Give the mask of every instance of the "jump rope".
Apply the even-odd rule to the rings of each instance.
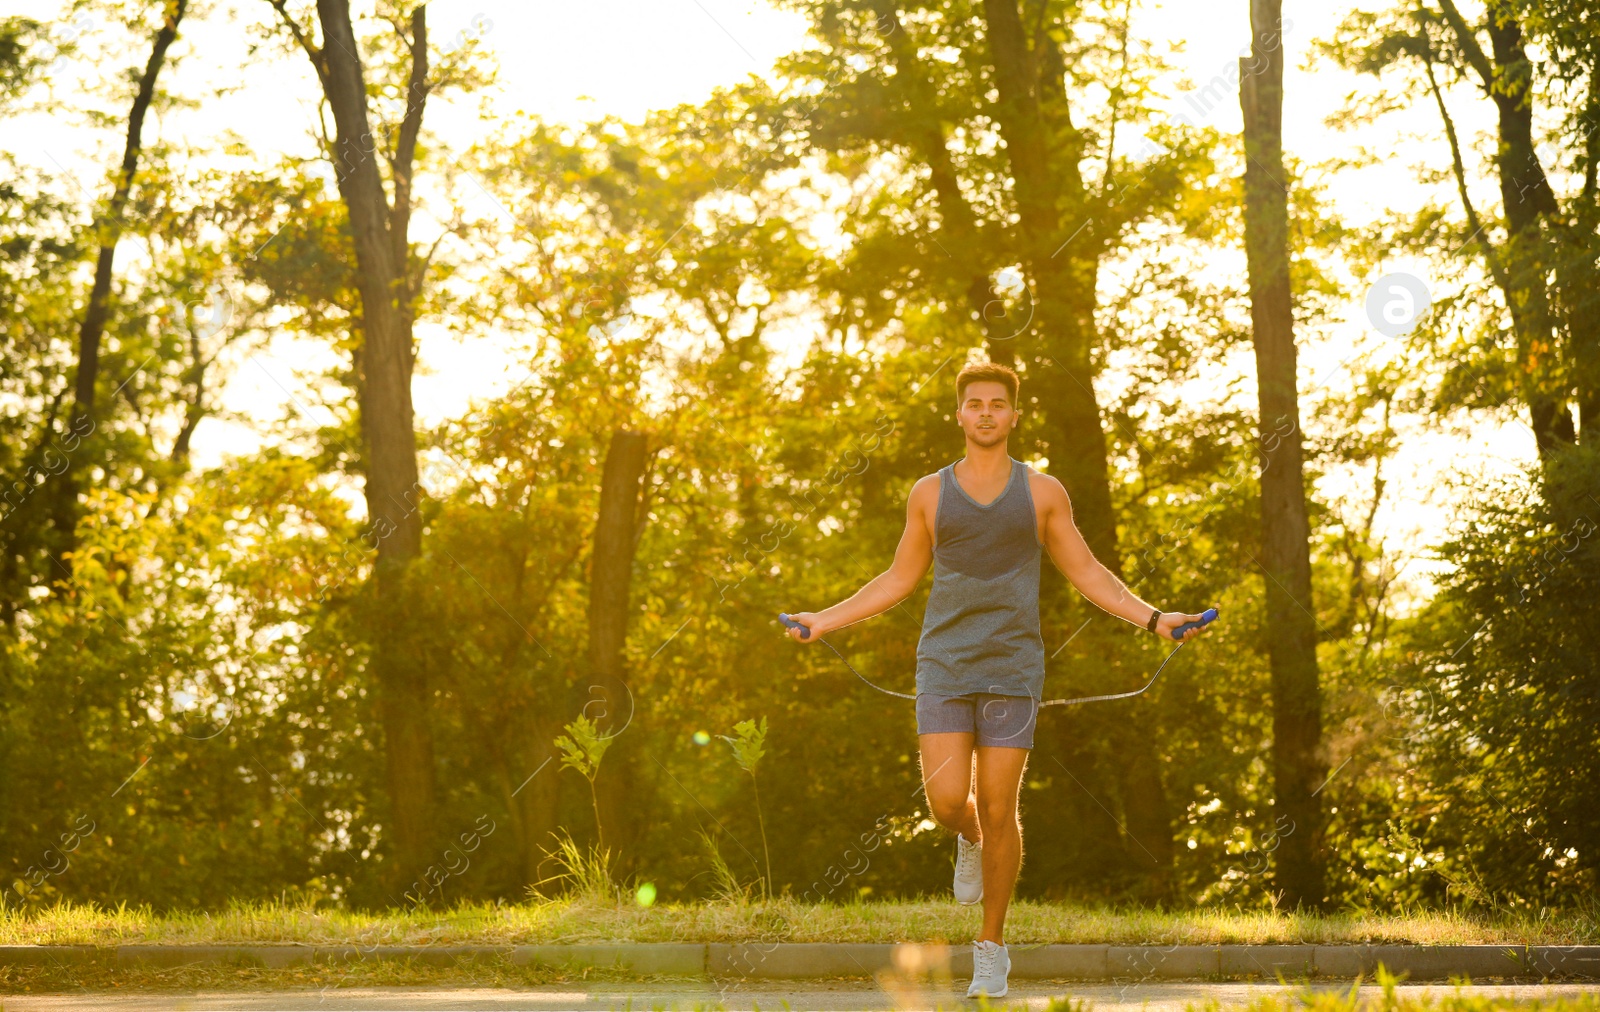
[[[1053,699],[1039,703],[1039,708],[1056,705],[1069,706],[1093,702],[1123,699],[1141,695],[1152,687],[1168,663],[1185,644],[1182,640],[1183,635],[1193,629],[1208,625],[1218,617],[1218,610],[1213,607],[1202,613],[1199,620],[1181,624],[1172,631],[1172,637],[1180,641],[1158,667],[1148,682],[1141,688],[1126,692],[1081,697]],[[823,637],[818,641],[830,648],[858,679],[878,692],[898,698],[915,700],[916,696],[881,687],[862,675],[834,645]],[[802,639],[810,639],[810,629],[785,613],[780,613],[778,618],[786,627],[802,629]]]

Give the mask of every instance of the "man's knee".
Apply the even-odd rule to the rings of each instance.
[[[979,821],[986,834],[990,829],[1003,830],[1008,826],[1014,827],[1017,822],[1017,811],[1015,799],[1005,797],[992,799],[979,796],[977,804]]]
[[[968,807],[968,797],[964,795],[958,797],[954,792],[942,793],[930,791],[928,795],[931,813],[936,821],[948,828],[960,828],[964,822]]]

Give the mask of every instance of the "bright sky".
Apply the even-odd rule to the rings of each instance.
[[[804,19],[754,0],[588,0],[581,4],[520,0],[437,0],[429,5],[430,33],[438,44],[472,35],[498,59],[499,81],[486,117],[474,105],[429,105],[426,125],[459,150],[493,129],[498,118],[519,110],[573,123],[607,114],[636,119],[651,109],[700,100],[713,89],[768,70],[776,57],[804,45]],[[177,71],[164,73],[163,85],[191,96],[232,89],[151,123],[146,136],[202,144],[228,129],[239,133],[266,164],[283,152],[311,158],[317,89],[303,55],[248,57],[246,49],[269,12],[265,0],[225,0],[186,25]],[[1288,56],[1286,149],[1310,164],[1353,153],[1357,143],[1394,154],[1377,167],[1338,176],[1330,184],[1336,210],[1354,225],[1382,216],[1387,208],[1415,208],[1431,196],[1453,202],[1452,192],[1415,183],[1414,162],[1442,165],[1437,123],[1424,108],[1361,136],[1332,132],[1322,125],[1357,81],[1325,65],[1303,71],[1312,41],[1328,37],[1349,5],[1286,0],[1284,40]],[[1145,1],[1139,5],[1134,34],[1160,43],[1183,42],[1168,111],[1229,132],[1240,129],[1235,64],[1250,42],[1246,2]],[[1532,439],[1525,427],[1484,425],[1465,435],[1414,434],[1387,470],[1389,503],[1379,520],[1395,551],[1416,552],[1442,529],[1453,501],[1446,487],[1452,473],[1507,469],[1532,458]],[[237,363],[221,398],[243,421],[207,420],[195,434],[196,463],[207,465],[260,444],[266,434],[249,420],[277,418],[291,398],[316,411],[295,370],[316,370],[328,352],[278,340],[269,350]],[[493,340],[461,342],[424,328],[415,400],[422,424],[458,413],[472,397],[490,396],[518,378]],[[92,189],[120,151],[121,133],[90,130],[71,117],[45,114],[0,122],[0,143],[40,167],[67,170]],[[80,55],[63,61],[51,77],[58,99],[69,101],[91,75],[146,59],[147,41],[106,61],[106,48],[125,44],[120,28],[87,18],[63,21],[63,0],[6,0],[5,13],[27,14],[79,38]],[[1341,383],[1343,361],[1361,347],[1387,355],[1396,347],[1374,332],[1356,301],[1345,324],[1302,350],[1303,387]],[[1488,127],[1486,104],[1462,92],[1454,110],[1466,135]],[[1427,276],[1427,265],[1396,263],[1387,266]],[[1352,479],[1332,475],[1328,491],[1340,492]]]

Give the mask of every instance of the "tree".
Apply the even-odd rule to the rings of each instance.
[[[1439,394],[1446,406],[1493,407],[1507,402],[1525,404],[1540,456],[1546,464],[1579,438],[1578,425],[1600,416],[1600,374],[1595,365],[1600,339],[1596,230],[1600,207],[1594,167],[1600,151],[1600,86],[1595,85],[1600,54],[1591,31],[1567,4],[1537,0],[1489,0],[1480,25],[1471,23],[1452,0],[1375,13],[1358,12],[1349,16],[1324,50],[1344,65],[1384,79],[1398,77],[1403,91],[1391,108],[1423,95],[1439,116],[1465,225],[1449,244],[1465,260],[1481,261],[1497,297],[1475,322],[1481,332],[1459,340]],[[1495,145],[1489,160],[1500,197],[1500,216],[1476,206],[1470,193],[1474,166],[1450,108],[1450,84],[1465,80],[1494,105]],[[1438,246],[1438,211],[1426,207],[1404,238],[1431,255]],[[1551,180],[1564,172],[1582,182],[1564,197]],[[1541,102],[1560,116],[1549,128],[1541,123]],[[1530,43],[1542,52],[1530,57]]]
[[[639,507],[641,484],[647,470],[648,435],[620,428],[612,433],[605,457],[593,537],[589,587],[589,668],[583,712],[608,740],[625,733],[635,716],[636,703],[624,668],[624,651],[630,615],[629,597],[635,551],[641,527],[635,515]],[[643,824],[638,805],[628,800],[638,781],[636,743],[642,735],[637,730],[616,753],[602,785],[618,852],[618,873],[626,875],[636,857],[634,839]],[[597,830],[601,805],[596,800]]]
[[[1283,76],[1281,0],[1250,0],[1252,57],[1240,61],[1240,95],[1244,126],[1245,174],[1245,228],[1262,452],[1261,467],[1262,570],[1266,584],[1268,650],[1272,673],[1274,810],[1288,819],[1293,829],[1280,829],[1276,880],[1290,906],[1320,906],[1324,898],[1321,807],[1315,795],[1325,771],[1321,748],[1321,703],[1316,649],[1317,631],[1311,591],[1310,542],[1297,385],[1288,219],[1288,196],[1282,147]]]
[[[395,843],[394,882],[406,884],[421,874],[433,854],[435,783],[428,674],[408,632],[414,628],[406,571],[421,549],[420,495],[410,383],[414,364],[413,313],[427,263],[413,256],[408,234],[412,207],[412,176],[426,100],[435,83],[429,80],[426,4],[416,4],[406,19],[395,9],[383,8],[411,59],[402,94],[404,107],[391,144],[383,149],[393,188],[392,205],[380,172],[377,143],[368,110],[368,84],[346,0],[319,0],[317,10],[323,45],[317,47],[308,28],[286,10],[286,0],[269,0],[314,67],[336,126],[330,151],[354,249],[360,298],[358,387],[368,521],[377,538],[373,672],[381,696],[387,763],[386,772]]]
[[[96,398],[101,362],[101,342],[111,308],[111,290],[115,250],[124,229],[123,218],[139,167],[145,118],[155,97],[157,80],[188,7],[188,0],[164,0],[160,27],[154,32],[150,54],[139,80],[129,114],[125,145],[114,188],[106,207],[96,215],[94,226],[98,247],[94,275],[78,335],[78,351],[68,435],[81,437],[94,431],[96,424]],[[55,534],[51,550],[69,577],[75,547],[84,454],[69,454],[64,469],[52,487],[51,516]]]
[[[1595,634],[1600,572],[1600,509],[1591,490],[1600,487],[1600,454],[1581,446],[1551,464],[1486,483],[1473,493],[1473,519],[1440,547],[1441,555],[1453,564],[1443,589],[1407,638],[1414,648],[1402,670],[1417,725],[1403,783],[1418,800],[1409,823],[1453,899],[1492,909],[1535,909],[1593,895],[1600,878],[1600,675],[1600,635]]]
[[[836,284],[851,310],[839,323],[869,329],[925,313],[938,322],[930,327],[955,355],[981,340],[991,356],[1014,363],[1023,377],[1023,407],[1034,420],[1017,452],[1044,455],[1073,498],[1075,520],[1096,556],[1119,575],[1124,567],[1113,495],[1113,453],[1132,449],[1108,434],[1096,382],[1108,341],[1098,315],[1102,267],[1125,249],[1136,226],[1173,217],[1210,162],[1201,138],[1153,128],[1168,148],[1147,145],[1131,155],[1117,146],[1118,133],[1150,122],[1149,86],[1159,65],[1130,43],[1124,5],[1002,0],[971,4],[864,2],[802,2],[820,46],[782,60],[780,71],[805,84],[780,109],[779,122],[804,138],[806,148],[850,157],[845,166],[875,187],[849,217],[859,237]],[[1171,861],[1171,814],[1151,740],[1110,722],[1094,733],[1116,736],[1117,778],[1127,817],[1126,858],[1148,872],[1153,852],[1159,880]],[[1042,736],[1069,753],[1085,732],[1075,716],[1049,715]]]
[[[1508,239],[1495,270],[1513,320],[1518,360],[1525,374],[1524,393],[1541,456],[1548,456],[1557,444],[1575,441],[1574,423],[1566,399],[1553,389],[1554,364],[1547,352],[1552,342],[1552,316],[1546,276],[1549,266],[1541,225],[1559,211],[1554,195],[1535,150],[1533,135],[1533,68],[1527,54],[1522,27],[1511,2],[1492,0],[1487,4],[1484,27],[1491,41],[1492,61],[1452,0],[1440,0],[1441,12],[1454,37],[1456,47],[1496,106],[1498,141],[1496,161]]]
[[[1546,51],[1553,93],[1571,96],[1554,136],[1565,143],[1553,156],[1553,171],[1570,173],[1582,180],[1553,220],[1556,249],[1554,268],[1557,320],[1565,332],[1567,361],[1578,419],[1580,440],[1590,447],[1600,444],[1600,42],[1588,12],[1567,3],[1542,1],[1523,3],[1525,31]]]
[[[925,171],[932,200],[913,247],[899,255],[936,278],[949,280],[993,355],[1016,364],[1028,379],[1028,407],[1040,414],[1051,467],[1073,496],[1076,519],[1095,554],[1116,572],[1122,568],[1110,491],[1109,447],[1094,390],[1096,280],[1100,261],[1130,223],[1162,212],[1176,191],[1172,165],[1147,166],[1126,182],[1116,179],[1105,132],[1115,133],[1116,108],[1093,135],[1074,122],[1069,84],[1113,72],[1106,59],[1114,38],[1076,36],[1083,13],[1055,3],[1029,3],[1027,26],[1015,0],[987,2],[978,10],[935,4],[902,5],[876,0],[870,4],[803,3],[827,49],[790,57],[783,69],[799,78],[824,78],[831,87],[818,99],[796,98],[789,113],[805,127],[811,144],[829,150],[890,152]],[[1032,295],[1008,307],[993,291],[999,271],[1021,266]],[[1077,166],[1096,153],[1106,160],[1102,179],[1085,179]],[[977,139],[1000,142],[994,155],[972,150]],[[956,61],[929,59],[927,52],[955,48]],[[983,93],[993,87],[1000,97],[992,105]],[[1068,74],[1067,41],[1076,64]],[[853,70],[847,57],[865,64]]]

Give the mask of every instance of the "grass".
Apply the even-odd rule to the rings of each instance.
[[[1292,995],[1266,995],[1235,1007],[1241,1012],[1375,1012],[1517,1012],[1600,1012],[1600,993],[1584,993],[1577,996],[1544,999],[1470,994],[1456,988],[1448,990],[1433,988],[1419,991],[1399,988],[1400,979],[1379,968],[1376,987],[1362,987],[1360,981],[1346,989],[1313,989],[1308,987]],[[1085,1004],[1068,998],[1050,1001],[1045,1012],[1087,1012]],[[1214,1000],[1198,1005],[1187,1005],[1188,1012],[1219,1012],[1224,1007]]]
[[[692,997],[711,990],[704,979],[666,976],[642,977],[603,970],[564,971],[513,965],[501,958],[477,958],[449,966],[377,960],[276,969],[244,966],[191,966],[163,969],[117,968],[109,959],[70,967],[0,967],[0,994],[90,993],[104,995],[165,991],[212,992],[293,991],[305,994],[317,989],[326,996],[341,990],[392,987],[530,988],[554,986],[591,991],[615,984],[657,993],[653,1007],[664,1007],[659,996],[677,990],[690,999],[688,1007],[718,1009],[724,1006]],[[1381,1012],[1600,1012],[1600,994],[1588,993],[1575,997],[1543,998],[1473,995],[1440,984],[1427,988],[1397,988],[1395,979],[1380,973],[1379,986],[1306,989],[1265,995],[1242,1004],[1224,1005],[1214,1000],[1187,1005],[1188,1012]],[[1090,1001],[1071,996],[1072,984],[1061,983],[1062,997],[1051,1000],[1045,1012],[1092,1012]],[[985,1012],[1024,1012],[1025,1004],[950,1001],[939,1006]],[[889,991],[906,998],[906,988],[924,999],[939,996],[928,991],[931,981],[903,981]],[[786,1007],[782,982],[766,982],[758,991],[772,998],[771,1007]],[[799,986],[815,989],[826,982],[809,981]],[[748,983],[734,982],[743,991],[750,991]],[[951,991],[950,987],[935,986],[934,991]]]
[[[360,913],[268,903],[232,905],[223,911],[167,913],[73,903],[29,912],[0,909],[0,944],[21,944],[234,943],[381,944],[504,944],[615,941],[965,941],[977,926],[977,911],[944,901],[873,902],[842,905],[803,905],[787,900],[658,905],[650,908],[590,899],[510,905],[462,905],[447,911]],[[1007,940],[1017,945],[1045,942],[1104,942],[1128,944],[1317,943],[1486,943],[1579,944],[1596,941],[1596,921],[1580,914],[1519,918],[1448,911],[1311,915],[1217,910],[1159,911],[1020,902],[1012,906]],[[621,971],[518,966],[498,954],[436,967],[416,960],[358,959],[274,969],[238,963],[165,968],[117,966],[109,949],[89,962],[55,966],[0,966],[0,994],[322,990],[386,987],[520,988],[555,985],[579,988],[626,982],[704,991],[706,981],[689,978],[643,977]],[[1236,1010],[1257,1012],[1600,1012],[1600,998],[1533,1000],[1465,995],[1435,985],[1429,995],[1396,988],[1391,977],[1382,990],[1320,990],[1261,997]],[[1083,1000],[1064,997],[1049,1004],[1050,1012],[1090,1012]],[[1191,1012],[1223,1012],[1212,1002]],[[1010,1009],[966,1003],[966,1008]]]
[[[1573,998],[1534,999],[1435,992],[1431,994],[1378,996],[1316,992],[1284,997],[1273,996],[1258,998],[1246,1004],[1233,1007],[1240,1012],[1390,1012],[1600,1012],[1600,995],[1586,994]],[[1052,1001],[1045,1012],[1088,1012],[1083,1003],[1074,1004],[1069,1001]],[[1204,1004],[1187,1006],[1190,1012],[1219,1012],[1224,1007],[1213,1001]]]
[[[216,912],[169,912],[68,903],[32,911],[0,910],[0,944],[274,944],[527,944],[626,941],[637,942],[834,941],[838,942],[967,941],[979,926],[979,911],[941,900],[803,904],[787,899],[637,906],[634,902],[606,902],[592,897],[510,905],[464,904],[445,910],[356,912],[272,903],[236,903]],[[1165,911],[1017,901],[1006,918],[1008,943],[1211,944],[1592,944],[1600,942],[1600,925],[1592,913],[1484,914],[1455,910],[1313,914],[1213,909]]]

